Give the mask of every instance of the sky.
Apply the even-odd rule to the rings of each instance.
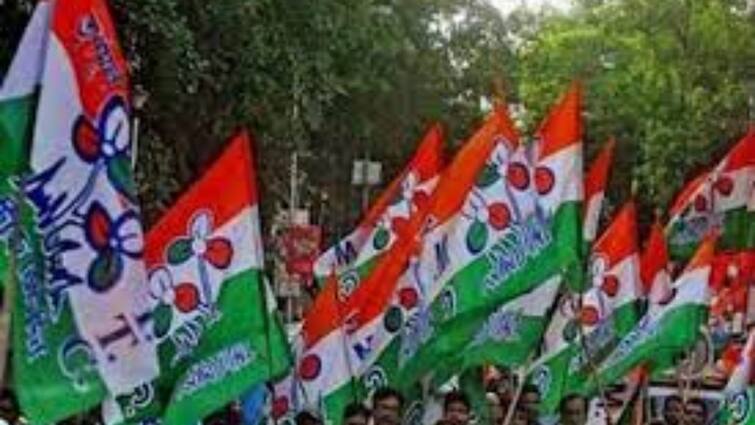
[[[538,9],[544,5],[549,5],[561,10],[568,10],[571,2],[570,0],[489,0],[491,4],[498,8],[505,15],[511,12],[521,5],[524,5],[531,8]]]

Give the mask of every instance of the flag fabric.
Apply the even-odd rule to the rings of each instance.
[[[640,261],[640,273],[642,284],[643,293],[649,301],[648,308],[654,308],[663,305],[664,301],[672,294],[671,280],[671,276],[669,272],[669,256],[663,227],[657,218],[651,227],[650,234]]]
[[[229,145],[202,177],[190,187],[147,234],[145,258],[149,271],[148,293],[152,307],[151,331],[156,339],[160,358],[160,376],[156,381],[142,385],[132,392],[118,395],[106,412],[107,423],[130,422],[147,417],[161,418],[166,424],[191,424],[237,398],[252,387],[283,375],[290,366],[290,353],[285,334],[277,319],[272,293],[263,279],[264,258],[259,223],[259,206],[249,137],[243,132],[233,138]]]
[[[407,208],[414,209],[419,208],[425,204],[443,166],[443,130],[439,124],[435,124],[427,131],[413,157],[403,170],[389,185],[368,211],[360,224],[351,233],[331,247],[318,257],[313,266],[313,272],[316,279],[323,282],[333,273],[340,276],[350,291],[366,276],[378,255],[386,251],[396,239],[396,232],[405,229],[408,217]]]
[[[3,167],[17,171],[30,170],[23,183],[24,199],[19,206],[23,228],[16,244],[16,296],[13,323],[13,376],[22,411],[33,422],[50,423],[94,406],[104,398],[106,390],[129,390],[158,373],[155,349],[142,325],[150,313],[140,301],[146,275],[141,257],[143,241],[130,171],[130,127],[127,65],[117,43],[106,5],[100,1],[58,1],[54,3],[40,2],[3,87],[2,126]],[[29,136],[32,140],[30,157],[26,157]],[[5,148],[15,153],[5,156]]]
[[[326,421],[340,424],[340,410],[347,401],[363,397],[376,388],[385,384],[396,369],[395,361],[383,360],[389,364],[387,372],[379,367],[373,368],[368,367],[385,351],[393,335],[402,324],[397,319],[395,309],[391,310],[391,301],[399,278],[406,268],[407,263],[416,243],[416,236],[425,225],[429,209],[440,196],[438,191],[458,197],[462,196],[474,177],[464,164],[471,158],[481,163],[493,145],[492,136],[498,134],[503,118],[498,111],[480,131],[485,134],[466,144],[440,179],[426,206],[410,216],[406,230],[379,260],[372,271],[345,302],[334,309],[342,320],[337,332],[332,332],[319,340],[312,341],[316,336],[309,332],[302,332],[308,352],[300,359],[298,371],[305,392],[310,401],[318,400],[325,405]],[[455,212],[450,205],[437,205],[445,209],[439,221]],[[327,291],[327,283],[325,291],[317,298],[335,299],[335,290]],[[413,289],[406,302],[417,299],[417,293]],[[327,319],[328,315],[318,308],[318,315]],[[396,355],[394,348],[384,359]],[[382,329],[385,323],[391,331]],[[460,163],[459,157],[466,159]]]
[[[721,407],[711,422],[711,425],[755,425],[755,387],[749,387],[743,391],[727,396],[723,402]]]
[[[672,257],[678,260],[689,257],[697,243],[711,230],[718,230],[721,234],[720,245],[722,249],[740,249],[749,248],[748,243],[751,218],[747,207],[753,196],[753,184],[755,180],[755,130],[751,128],[748,132],[727,154],[714,169],[697,177],[685,187],[675,201],[669,212],[670,218],[666,229]]]
[[[605,192],[608,180],[615,147],[615,139],[611,138],[609,140],[591,165],[585,178],[584,189],[583,233],[584,240],[589,244],[596,238],[600,215],[605,196]]]
[[[581,253],[581,205],[583,189],[582,158],[581,85],[574,84],[546,118],[538,133],[533,162],[533,152],[521,146],[515,146],[507,156],[495,154],[478,179],[478,186],[468,199],[474,205],[477,197],[487,205],[501,203],[513,212],[510,225],[490,231],[489,243],[474,249],[475,238],[469,238],[465,245],[449,248],[449,252],[465,253],[469,257],[447,271],[448,280],[436,280],[431,284],[438,295],[426,309],[422,303],[414,321],[410,319],[402,334],[402,340],[409,349],[405,351],[403,365],[405,380],[412,381],[416,377],[438,367],[433,365],[437,358],[450,360],[472,341],[487,319],[500,320],[506,315],[495,315],[495,310],[534,289],[565,269],[576,266]],[[461,219],[459,229],[470,235],[482,234],[484,221],[478,216],[467,224]],[[488,170],[505,167],[505,179],[496,180]],[[415,348],[419,342],[422,351],[414,354]],[[431,240],[425,235],[425,244]]]
[[[750,332],[746,343],[740,354],[740,360],[728,380],[723,392],[730,396],[743,392],[750,386],[753,381],[753,363],[755,359],[755,332]]]
[[[562,280],[560,274],[551,277],[531,291],[500,307],[489,316],[459,357],[460,362],[454,362],[457,366],[461,364],[462,369],[479,365],[492,364],[503,366],[516,367],[526,363],[541,343],[542,337],[551,317],[552,307],[558,295]]]
[[[41,1],[37,4],[0,89],[0,279],[16,286],[11,330],[13,374],[16,394],[25,417],[35,423],[52,423],[97,404],[105,397],[105,389],[78,337],[76,326],[68,308],[64,312],[63,316],[53,321],[52,310],[45,297],[44,262],[42,255],[42,241],[35,228],[34,212],[18,190],[18,182],[29,170],[29,157],[38,97],[41,85],[48,40],[52,6],[51,2]]]
[[[492,313],[497,302],[505,302],[532,289],[535,282],[529,280],[531,258],[539,257],[541,251],[551,246],[552,239],[543,216],[537,214],[529,163],[525,148],[518,143],[518,138],[504,110],[499,108],[497,128],[486,125],[468,142],[469,150],[458,155],[453,163],[466,174],[467,181],[444,175],[449,188],[455,182],[463,181],[470,184],[464,192],[438,192],[431,204],[430,216],[436,224],[426,229],[419,242],[417,252],[403,276],[392,309],[388,313],[404,319],[396,347],[402,382],[414,382],[434,366],[437,373],[440,358],[447,361],[460,352],[483,323],[487,313]],[[486,143],[493,143],[486,155],[466,156],[476,145]],[[502,285],[503,281],[513,277],[522,284]],[[462,316],[473,319],[462,326],[452,324],[463,322]],[[543,267],[541,275],[546,276],[548,267]]]
[[[544,413],[554,413],[564,395],[570,392],[579,392],[587,396],[592,396],[597,386],[592,373],[595,364],[606,357],[623,335],[629,332],[637,320],[640,283],[636,222],[636,211],[634,203],[630,201],[621,209],[607,229],[595,243],[589,263],[590,269],[591,287],[582,296],[576,307],[568,310],[573,317],[562,317],[554,323],[554,331],[561,333],[550,337],[551,351],[546,352],[533,366],[530,372],[530,380],[539,387],[542,401],[541,408]]]
[[[50,4],[46,1],[39,1],[26,28],[8,71],[0,86],[0,141],[0,175],[7,176],[17,175],[28,167],[28,154],[31,138],[31,129],[36,108],[37,94],[41,81],[48,36],[48,30],[50,15]]]
[[[700,327],[706,323],[710,297],[709,283],[715,248],[716,236],[708,235],[701,243],[696,252],[684,270],[673,284],[673,295],[657,309],[650,309],[630,332],[625,335],[613,351],[599,366],[597,371],[603,383],[609,384],[623,376],[638,365],[645,363],[652,369],[658,366],[674,364],[673,360],[695,344],[700,334]]]
[[[539,198],[539,203],[549,217],[553,217],[553,233],[557,239],[559,264],[574,265],[567,270],[565,280],[571,289],[581,290],[584,282],[581,273],[581,264],[583,245],[577,241],[581,240],[582,208],[584,194],[583,165],[583,122],[581,116],[582,101],[583,96],[581,83],[575,81],[561,100],[550,112],[539,128],[535,145],[536,155],[536,168],[534,172],[534,180]]]
[[[310,350],[299,362],[299,373],[305,392],[310,400],[322,398],[325,404],[326,421],[340,421],[340,411],[334,408],[336,400],[348,399],[352,394],[362,397],[385,381],[386,373],[381,370],[366,370],[366,365],[387,347],[381,343],[387,341],[379,333],[384,322],[388,323],[392,334],[396,332],[395,313],[385,320],[386,305],[390,302],[396,280],[404,270],[414,242],[414,236],[425,222],[425,209],[409,218],[408,230],[378,262],[374,270],[346,302],[338,312],[344,320],[340,329],[341,335],[330,335],[317,342],[316,350]],[[456,159],[440,180],[427,205],[432,204],[438,190],[464,192],[446,176],[463,177],[465,170]],[[463,157],[473,157],[492,142],[485,139],[462,149]],[[489,134],[496,124],[491,122],[487,125]],[[312,334],[304,332],[304,340],[312,338]],[[361,382],[354,382],[354,376],[361,376]],[[334,295],[319,295],[331,299]],[[349,315],[349,311],[359,313]],[[364,307],[358,310],[354,306]],[[397,368],[393,364],[391,371]]]
[[[351,294],[360,287],[361,282],[384,257],[390,255],[393,245],[408,232],[409,221],[425,207],[435,187],[442,164],[442,146],[443,136],[440,126],[435,125],[425,135],[413,158],[402,173],[394,181],[371,209],[363,223],[350,236],[323,255],[318,262],[321,273],[330,268],[329,275],[303,322],[302,336],[296,343],[299,354],[294,374],[291,379],[299,383],[304,394],[299,400],[308,400],[307,404],[317,403],[323,409],[327,422],[340,423],[342,410],[350,402],[362,397],[363,387],[357,379],[356,365],[360,359],[352,359],[345,327],[343,309]],[[355,256],[345,258],[337,253],[354,251]],[[289,405],[291,409],[296,410],[301,406]]]

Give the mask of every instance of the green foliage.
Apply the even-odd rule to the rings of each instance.
[[[745,13],[745,0],[578,0],[570,13],[519,11],[504,18],[484,0],[369,0],[354,2],[339,0],[138,0],[109,1],[132,70],[134,87],[149,96],[141,111],[137,183],[148,222],[153,222],[186,186],[210,163],[236,128],[247,126],[256,135],[257,157],[261,175],[264,219],[287,207],[291,152],[299,151],[301,204],[310,206],[316,217],[334,235],[348,231],[360,214],[360,193],[349,185],[352,160],[366,155],[384,163],[384,184],[402,166],[425,127],[434,119],[444,123],[455,148],[481,118],[494,87],[506,89],[510,101],[526,106],[519,120],[531,132],[552,102],[575,76],[583,79],[587,90],[587,143],[590,158],[609,135],[617,136],[619,153],[608,197],[618,203],[628,196],[632,185],[638,188],[641,202],[663,209],[685,180],[722,154],[744,130],[748,115],[747,99],[755,87],[755,24]],[[1,1],[0,67],[6,67],[32,7],[28,0]]]
[[[570,15],[545,18],[540,21],[541,28],[525,41],[518,52],[521,71],[518,81],[521,99],[530,108],[526,118],[531,125],[538,121],[549,104],[574,76],[582,78],[586,87],[588,151],[593,152],[612,134],[618,138],[617,166],[613,172],[611,196],[618,204],[628,197],[632,182],[637,186],[640,200],[650,206],[665,207],[686,180],[719,157],[745,131],[748,115],[748,99],[755,76],[755,25],[745,13],[745,1],[697,0],[623,0],[619,1],[582,1]]]

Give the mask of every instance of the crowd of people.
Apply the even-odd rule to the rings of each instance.
[[[506,423],[513,425],[541,425],[545,423],[564,425],[583,425],[588,424],[589,400],[579,394],[570,394],[561,401],[558,416],[544,421],[539,412],[540,396],[536,386],[525,384],[519,390],[511,380],[500,379],[490,383],[486,389],[484,412],[474,410],[470,397],[463,390],[455,389],[444,394],[442,404],[442,415],[435,425],[456,425],[479,424],[502,425]],[[371,408],[362,403],[350,403],[343,411],[342,425],[400,425],[405,422],[403,416],[405,400],[401,393],[391,387],[383,387],[373,394],[369,404]],[[655,419],[648,418],[642,422],[651,425],[704,425],[708,419],[708,408],[703,400],[696,398],[683,399],[677,395],[671,395],[664,398],[660,417]],[[297,425],[323,425],[321,414],[315,410],[306,410],[297,414],[295,421]],[[513,410],[508,412],[515,401]]]

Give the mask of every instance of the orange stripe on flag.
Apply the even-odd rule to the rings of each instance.
[[[559,103],[553,107],[549,114],[543,122],[537,132],[537,136],[541,139],[541,150],[537,158],[541,160],[557,152],[581,141],[583,133],[583,125],[581,117],[582,91],[582,86],[580,82],[576,81],[571,84],[568,91]]]
[[[243,130],[233,138],[221,155],[202,176],[179,199],[169,214],[160,219],[157,224],[150,229],[145,239],[145,259],[147,266],[160,262],[165,247],[177,236],[186,234],[192,217],[200,208],[213,214],[213,227],[217,229],[240,212],[243,208],[257,204],[256,174],[254,169],[249,134]]]

